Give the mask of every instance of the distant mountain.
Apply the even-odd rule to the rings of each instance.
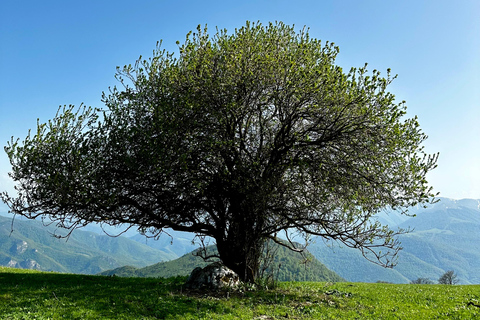
[[[135,235],[128,238],[140,243],[145,244],[153,248],[164,252],[169,254],[173,256],[173,258],[177,258],[185,254],[190,252],[199,247],[199,244],[194,244],[194,239],[195,235],[192,233],[175,231],[173,230],[167,230],[167,233],[162,233],[158,239],[148,238],[138,233]]]
[[[57,229],[52,226],[46,227],[40,221],[16,219],[14,223],[12,233],[12,219],[0,215],[0,265],[12,267],[74,273],[94,274],[109,269],[125,265],[131,265],[142,267],[161,261],[169,260],[177,256],[174,254],[161,251],[123,237],[111,237],[90,232],[75,230],[68,239],[57,239],[52,235]]]
[[[407,283],[420,277],[436,281],[446,270],[455,270],[462,284],[480,284],[480,278],[480,216],[480,200],[465,199],[461,200],[453,200],[442,197],[439,202],[426,209],[422,208],[413,208],[408,212],[417,216],[413,217],[404,216],[394,212],[380,215],[379,220],[393,228],[411,228],[413,231],[400,237],[403,249],[399,254],[398,265],[392,269],[385,269],[367,261],[357,250],[342,247],[334,244],[329,246],[319,240],[308,248],[313,255],[331,269],[349,281],[367,282],[386,281],[397,283]]]
[[[264,276],[270,275],[275,279],[279,281],[328,281],[337,282],[345,280],[327,268],[310,254],[307,251],[304,256],[299,253],[290,250],[274,243],[273,248],[275,252],[275,257],[270,268],[265,271]],[[208,263],[201,258],[195,255],[198,249],[193,252],[186,254],[175,260],[159,263],[142,268],[135,268],[130,266],[122,267],[100,273],[100,275],[114,275],[126,277],[157,277],[188,276],[195,267],[205,267]],[[208,250],[215,250],[212,245]],[[305,258],[308,259],[307,263]]]

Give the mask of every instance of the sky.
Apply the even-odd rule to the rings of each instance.
[[[428,181],[441,196],[456,199],[469,198],[480,199],[480,0],[419,0],[393,1],[381,0],[249,1],[202,1],[124,0],[44,1],[4,0],[0,3],[0,145],[4,146],[12,137],[24,139],[29,129],[36,130],[37,118],[43,123],[54,117],[60,105],[87,105],[101,108],[101,95],[115,85],[121,86],[114,78],[116,67],[134,63],[139,56],[150,57],[157,41],[163,40],[162,48],[178,53],[177,40],[183,42],[188,32],[206,24],[212,34],[217,27],[231,31],[244,25],[247,20],[264,23],[280,21],[298,28],[310,27],[310,36],[337,44],[341,48],[336,63],[347,70],[369,64],[369,70],[378,69],[384,76],[388,67],[398,76],[389,89],[398,101],[407,100],[407,117],[418,116],[421,128],[429,137],[424,145],[427,152],[440,154],[437,168],[428,175]],[[13,182],[7,177],[10,169],[8,158],[2,148],[0,152],[0,191],[13,191]]]

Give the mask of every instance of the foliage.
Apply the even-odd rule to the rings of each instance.
[[[446,271],[438,280],[439,285],[440,284],[449,285],[453,285],[458,284],[459,280],[457,276],[453,270],[448,270],[450,271]]]
[[[172,278],[166,279],[105,277],[95,276],[41,273],[31,271],[0,268],[0,318],[5,319],[118,319],[122,320],[137,319],[250,319],[422,319],[477,319],[480,315],[480,308],[476,307],[480,302],[479,285],[462,286],[450,286],[432,285],[428,286],[355,283],[300,283],[280,282],[275,290],[262,290],[239,292],[223,291],[208,295],[204,292],[189,292],[182,288],[185,278]]]
[[[372,221],[371,217],[386,207],[400,209],[432,201],[433,196],[425,178],[427,173],[436,166],[437,155],[426,155],[421,144],[427,137],[421,130],[416,118],[406,118],[405,102],[397,103],[387,88],[393,79],[388,70],[386,79],[376,70],[369,74],[366,66],[345,72],[334,63],[339,50],[334,44],[311,38],[307,29],[296,32],[293,27],[279,23],[266,25],[248,23],[231,34],[219,29],[213,37],[199,27],[197,33],[189,33],[177,56],[158,47],[151,58],[118,69],[117,77],[125,87],[122,91],[115,89],[103,97],[107,108],[103,112],[89,108],[64,107],[49,123],[39,124],[36,131],[22,142],[13,139],[5,148],[12,165],[11,177],[17,184],[18,196],[1,195],[11,211],[29,218],[46,217],[69,229],[93,222],[134,225],[157,236],[165,228],[192,232],[215,239],[220,259],[247,281],[257,278],[264,243],[266,239],[276,240],[278,232],[295,229],[308,240],[309,234],[334,239],[362,251],[367,258],[386,266],[393,266],[399,247],[394,231]]]

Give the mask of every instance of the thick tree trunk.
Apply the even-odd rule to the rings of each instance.
[[[236,186],[234,182],[222,189],[228,190],[226,196],[230,201],[224,217],[226,217],[222,226],[221,231],[215,239],[217,244],[217,248],[220,258],[224,265],[236,272],[242,281],[252,283],[257,279],[259,273],[260,263],[263,251],[264,237],[263,232],[264,220],[262,212],[258,209],[259,204],[258,195],[259,190],[250,186],[251,182],[247,179],[240,186]]]
[[[217,240],[217,248],[223,264],[237,273],[242,281],[252,283],[256,280],[258,276],[264,241],[263,239],[257,239],[252,235],[247,235],[245,232],[245,236],[240,237],[236,236],[234,237],[230,236],[225,240]]]
[[[260,262],[263,250],[264,239],[253,232],[254,229],[244,223],[238,223],[234,228],[230,228],[228,235],[222,239],[216,239],[218,252],[224,265],[236,272],[242,281],[253,283],[257,278],[260,266]]]

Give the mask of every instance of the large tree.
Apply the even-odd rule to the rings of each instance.
[[[5,148],[12,165],[11,177],[16,181],[17,195],[2,194],[12,213],[31,218],[43,217],[71,230],[93,222],[136,226],[142,231],[158,236],[166,227],[214,238],[220,259],[246,281],[254,281],[257,275],[263,244],[268,238],[277,241],[278,233],[286,230],[337,240],[362,251],[366,257],[389,267],[400,248],[394,231],[377,223],[373,216],[386,208],[402,210],[407,207],[431,202],[434,196],[424,177],[436,165],[437,155],[426,155],[421,144],[426,138],[415,118],[407,118],[405,102],[397,103],[387,89],[393,78],[388,70],[386,79],[378,71],[368,72],[366,66],[345,72],[334,63],[339,49],[332,43],[325,43],[310,37],[307,28],[299,31],[282,23],[264,25],[248,23],[232,33],[220,29],[211,38],[205,28],[189,34],[177,54],[167,52],[158,46],[151,58],[117,69],[117,77],[124,86],[104,94],[105,109],[63,107],[52,121],[42,124],[23,141],[13,139]]]

